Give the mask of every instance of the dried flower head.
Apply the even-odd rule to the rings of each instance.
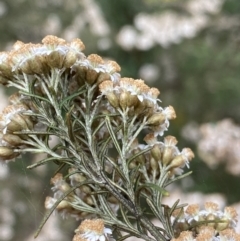
[[[76,233],[73,239],[73,241],[104,241],[109,240],[109,235],[113,233],[112,232],[111,229],[107,228],[104,227],[104,221],[101,219],[95,219],[91,220],[85,219],[75,231]]]

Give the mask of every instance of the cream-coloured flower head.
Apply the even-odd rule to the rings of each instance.
[[[111,229],[107,228],[104,227],[104,221],[101,219],[92,219],[94,220],[85,219],[75,231],[76,233],[73,239],[73,241],[103,241],[108,240],[108,236],[112,234],[112,233]]]

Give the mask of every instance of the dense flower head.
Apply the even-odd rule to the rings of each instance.
[[[238,176],[240,172],[240,166],[239,162],[240,156],[240,151],[239,147],[240,141],[240,126],[236,124],[233,120],[227,118],[214,123],[205,123],[198,127],[193,129],[200,136],[196,139],[198,150],[199,155],[204,162],[212,169],[214,169],[223,162],[225,167],[226,171],[234,175]]]
[[[183,148],[181,152],[177,146],[177,139],[173,136],[168,136],[164,137],[164,142],[158,140],[154,132],[151,132],[145,136],[144,140],[148,145],[137,145],[137,147],[140,150],[151,147],[150,153],[145,153],[144,158],[145,162],[150,164],[146,167],[149,173],[157,172],[159,175],[163,166],[168,171],[169,177],[173,177],[176,175],[181,175],[185,166],[189,167],[189,162],[193,159],[194,155],[190,148]]]
[[[163,135],[164,131],[168,130],[169,124],[169,120],[176,118],[175,112],[172,106],[167,107],[163,108],[159,105],[160,101],[157,96],[161,93],[155,88],[151,88],[145,84],[143,80],[138,79],[126,78],[126,77],[114,82],[107,80],[103,82],[99,85],[100,92],[107,98],[108,102],[111,107],[107,107],[112,111],[113,107],[117,113],[122,111],[128,113],[129,116],[134,116],[141,120],[145,120],[147,125],[150,130],[154,131],[155,135]]]
[[[68,195],[68,196],[61,200],[61,202],[57,205],[56,210],[64,219],[69,216],[74,218],[77,220],[85,218],[89,218],[96,217],[96,215],[87,213],[87,212],[75,209],[70,203],[76,203],[81,202],[88,206],[95,207],[95,204],[93,200],[95,198],[92,194],[93,190],[90,185],[79,185],[87,179],[85,175],[81,173],[75,168],[69,168],[69,178],[64,178],[62,174],[58,173],[51,178],[50,182],[52,186],[53,197],[48,196],[45,200],[45,209],[51,209],[56,202],[67,192],[73,187],[77,187],[72,194]],[[111,208],[113,212],[117,212],[119,208],[119,202],[113,196],[109,196],[107,199],[108,204]]]
[[[113,234],[112,233],[111,229],[107,228],[104,227],[104,221],[101,219],[91,219],[93,220],[85,219],[75,231],[76,233],[73,239],[73,241],[102,241],[109,240],[109,235]]]
[[[235,209],[231,207],[224,207],[224,211],[220,210],[217,204],[213,202],[205,202],[205,208],[202,210],[198,204],[189,204],[185,211],[182,212],[180,218],[175,225],[178,227],[178,232],[187,230],[190,228],[194,227],[194,231],[201,234],[206,232],[211,233],[211,237],[219,232],[224,230],[233,229],[236,227],[237,219],[237,213]],[[173,220],[179,215],[175,214]],[[199,235],[199,241],[201,236],[202,238],[203,235]]]
[[[31,75],[46,75],[51,74],[52,69],[64,71],[70,70],[71,74],[73,75],[80,71],[83,75],[88,76],[85,81],[92,83],[98,78],[100,82],[107,79],[111,79],[113,80],[119,78],[119,74],[116,73],[120,71],[119,66],[115,61],[105,61],[99,56],[92,54],[87,57],[82,53],[85,47],[80,39],[74,39],[69,43],[62,39],[52,35],[48,35],[42,40],[42,44],[36,44],[30,43],[26,44],[18,40],[13,46],[13,49],[8,52],[0,52],[0,83],[7,85],[20,79],[24,79],[24,74]],[[106,73],[104,75],[100,73]]]
[[[19,150],[24,148],[27,146],[24,141],[25,141],[26,137],[24,134],[15,134],[16,132],[20,132],[25,130],[32,130],[34,126],[34,122],[32,118],[25,113],[31,113],[31,111],[26,104],[20,103],[9,105],[5,107],[0,115],[0,137],[1,135],[0,144],[0,160],[6,162],[13,160],[21,154]]]

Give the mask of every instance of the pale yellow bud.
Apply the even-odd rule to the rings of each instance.
[[[65,192],[69,191],[71,187],[70,186],[67,182],[64,182],[59,186],[59,190],[62,190],[60,191]]]
[[[33,129],[33,124],[29,117],[27,116],[16,114],[12,119],[10,123],[8,123],[7,128],[9,130],[13,132],[16,131],[26,130],[31,129],[29,130]]]
[[[114,204],[118,204],[119,202],[114,196],[110,196],[107,200],[111,203]]]
[[[13,151],[15,150],[11,148],[6,146],[0,146],[0,159],[3,160],[10,160],[14,158],[20,154]]]
[[[138,97],[136,96],[138,95],[135,95],[129,94],[128,103],[128,107],[130,107],[134,106],[134,107],[138,105],[139,101]]]
[[[96,83],[97,81],[97,84],[103,83],[102,82],[110,79],[110,75],[107,73],[105,73],[101,72],[98,77]]]
[[[157,162],[154,158],[150,158],[150,165],[152,170],[157,171],[159,170],[159,166],[158,161]]]
[[[91,85],[95,83],[98,77],[99,73],[98,74],[95,70],[91,69],[88,69],[86,72],[86,82]]]
[[[80,188],[81,191],[87,194],[90,194],[92,192],[90,187],[86,185],[82,185]]]
[[[12,134],[4,134],[2,138],[3,138],[3,140],[7,142],[9,144],[13,146],[17,146],[22,145],[22,141],[23,141],[19,136]]]
[[[63,65],[65,68],[69,68],[76,62],[77,58],[77,53],[74,51],[70,51],[72,50],[68,51],[66,55],[64,60]]]
[[[136,161],[134,159],[129,165],[129,169],[133,169],[133,168],[137,167]]]
[[[169,166],[172,168],[175,168],[180,167],[185,163],[185,159],[184,159],[183,155],[179,155],[175,157],[174,158],[171,162]]]
[[[61,69],[63,66],[64,56],[58,51],[53,51],[48,55],[46,55],[46,61],[47,65],[53,68],[57,68]]]
[[[119,100],[117,96],[112,92],[110,92],[106,94],[106,96],[109,102],[114,108],[118,108],[119,106]]]
[[[21,69],[23,73],[28,74],[33,74],[33,73],[30,66],[30,61],[28,60],[29,61],[24,61],[21,65]]]
[[[68,201],[64,200],[62,200],[58,205],[56,209],[59,211],[65,209],[71,209],[71,206]]]
[[[156,161],[160,161],[161,159],[161,151],[158,145],[156,143],[151,150],[152,151],[150,151],[152,156]]]
[[[23,129],[21,125],[20,125],[16,122],[14,121],[12,121],[8,123],[7,126],[7,132],[11,133],[14,132],[21,131]]]
[[[85,196],[84,198],[84,202],[89,205],[91,206],[95,205],[94,204],[92,197],[88,195],[89,196]]]
[[[152,115],[151,115],[148,120],[148,124],[151,125],[156,126],[160,125],[164,123],[166,119],[164,114],[160,113],[156,113]]]
[[[230,220],[225,218],[223,218],[218,221],[220,222],[216,224],[216,229],[217,231],[221,231],[229,227],[229,224]]]
[[[122,109],[126,109],[128,105],[128,101],[129,93],[125,91],[124,91],[120,93],[119,100],[120,105]]]
[[[163,164],[168,165],[173,159],[175,151],[172,146],[166,146],[163,151],[162,160]]]

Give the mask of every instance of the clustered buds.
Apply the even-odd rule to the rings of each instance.
[[[165,109],[158,105],[159,99],[157,99],[160,92],[155,88],[151,88],[145,84],[143,80],[137,79],[137,80],[130,78],[122,78],[118,81],[113,81],[107,80],[101,83],[99,86],[101,93],[107,98],[110,105],[114,108],[116,112],[122,111],[127,112],[130,117],[134,116],[141,120],[145,119],[149,128],[155,132],[155,135],[162,135],[164,131],[168,128],[169,124],[169,120],[176,118],[175,112],[172,106],[165,108]]]
[[[73,203],[82,202],[91,207],[95,207],[96,203],[93,198],[95,198],[93,194],[95,188],[89,184],[85,184],[81,185],[80,184],[87,180],[86,176],[81,173],[73,168],[69,168],[69,178],[65,179],[61,173],[57,173],[50,181],[51,185],[53,185],[52,190],[54,193],[53,197],[48,196],[45,201],[45,208],[50,210],[55,203],[56,203],[59,198],[73,187],[77,187],[73,192],[62,200],[55,209],[64,217],[70,216],[76,218],[77,220],[89,217],[96,217],[96,214],[91,214],[85,211],[78,210],[74,208],[71,204]],[[107,197],[108,204],[114,212],[117,212],[119,205],[118,201],[112,196]]]
[[[187,241],[185,240],[192,241],[210,241],[214,240],[219,241],[239,241],[240,239],[240,235],[236,233],[233,229],[226,229],[218,233],[217,234],[215,229],[209,226],[202,226],[200,229],[198,234],[197,235],[192,231],[185,231],[181,232],[178,238],[175,238],[170,241]]]
[[[34,123],[31,117],[25,114],[31,112],[27,105],[19,103],[13,104],[4,108],[0,117],[0,133],[1,137],[0,156],[0,160],[5,161],[11,160],[20,155],[19,149],[26,147],[24,140],[26,139],[26,135],[20,133],[23,131],[32,130],[34,126]]]
[[[188,234],[184,231],[191,230],[197,234],[201,237],[204,229],[212,230],[211,238],[220,232],[220,236],[225,232],[222,232],[228,230],[232,230],[236,227],[237,219],[237,213],[235,209],[231,207],[225,207],[223,212],[221,211],[216,203],[210,202],[205,202],[205,209],[200,209],[200,206],[197,204],[192,204],[187,207],[185,211],[178,209],[173,214],[173,221],[175,224],[176,238],[177,236],[180,241],[182,236]],[[211,239],[205,239],[208,240],[213,240]],[[240,236],[239,237],[237,240],[239,240]],[[193,240],[193,237],[190,239]]]
[[[181,169],[187,166],[187,168],[189,163],[194,157],[194,155],[190,148],[184,148],[180,152],[176,145],[178,140],[173,136],[166,136],[163,142],[158,141],[154,134],[155,133],[150,133],[145,136],[144,140],[148,145],[143,148],[152,147],[149,154],[148,152],[145,156],[145,162],[150,164],[148,169],[149,173],[155,173],[155,175],[159,175],[163,167],[165,167],[165,171],[168,171],[170,177],[182,174],[183,170]]]
[[[93,219],[91,220],[85,219],[75,231],[76,234],[75,235],[73,239],[73,241],[102,241],[109,240],[109,236],[112,234],[112,230],[104,227],[104,221],[101,219]]]

